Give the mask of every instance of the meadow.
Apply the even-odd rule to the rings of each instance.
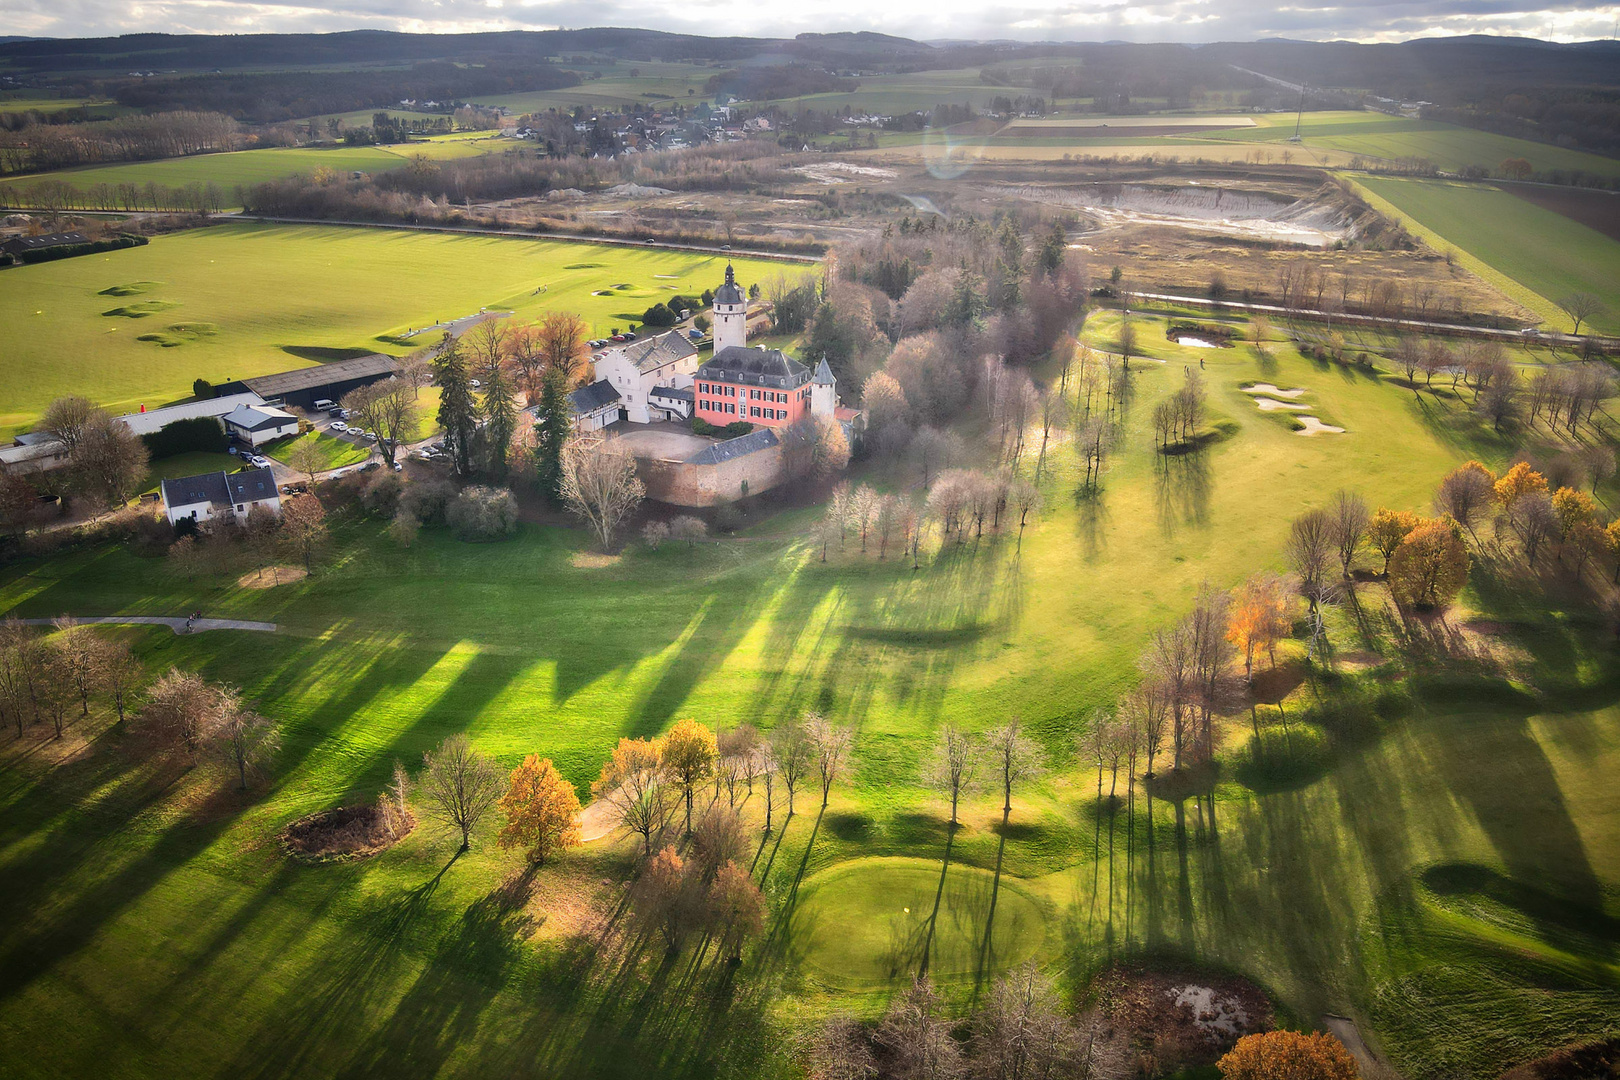
[[[581,313],[599,336],[639,321],[648,306],[677,292],[698,293],[723,281],[724,259],[708,255],[564,241],[481,237],[387,229],[231,223],[157,238],[142,248],[8,269],[0,286],[0,322],[8,327],[8,389],[0,409],[0,435],[26,428],[53,397],[93,386],[102,405],[121,413],[186,397],[198,376],[216,382],[307,366],[301,348],[356,348],[402,354],[433,342],[432,336],[399,337],[409,330],[495,308],[528,320],[558,309]],[[796,271],[795,264],[737,259],[739,280],[753,284]]]
[[[1443,171],[1458,172],[1470,164],[1494,171],[1507,158],[1525,158],[1537,172],[1560,170],[1610,177],[1620,176],[1620,160],[1603,156],[1439,122],[1392,116],[1382,112],[1306,112],[1298,126],[1305,147],[1381,159],[1427,158]],[[1296,128],[1295,113],[1256,114],[1254,128],[1214,132],[1200,138],[1232,142],[1285,144]]]
[[[1254,769],[1246,714],[1226,719],[1222,753],[1196,810],[1188,792],[1139,792],[1134,814],[1100,812],[1075,737],[1128,685],[1147,634],[1185,613],[1200,583],[1231,586],[1256,569],[1278,566],[1290,517],[1349,486],[1375,504],[1426,512],[1437,477],[1468,456],[1500,466],[1515,449],[1449,392],[1418,395],[1378,374],[1311,362],[1287,347],[1193,350],[1162,340],[1163,321],[1149,316],[1121,438],[1099,493],[1081,495],[1073,451],[1059,440],[1040,463],[1047,510],[1027,535],[928,552],[922,566],[834,549],[825,564],[784,519],[750,519],[744,539],[583,561],[578,531],[528,525],[508,543],[468,546],[432,530],[401,550],[373,522],[344,518],[314,577],[270,590],[236,590],[231,573],[188,581],[168,562],[105,546],[0,568],[0,609],[27,615],[188,612],[276,621],[275,635],[130,633],[152,668],[177,663],[238,684],[286,726],[275,782],[266,794],[214,797],[143,759],[135,738],[112,731],[53,751],[54,771],[13,751],[0,778],[0,876],[20,886],[0,897],[0,1056],[32,1075],[384,1075],[793,1076],[795,1025],[837,1008],[873,1015],[914,965],[918,907],[942,898],[936,974],[959,1003],[1005,966],[1030,956],[1071,984],[1113,957],[1144,954],[1232,970],[1259,981],[1298,1023],[1343,1012],[1412,1075],[1496,1076],[1504,1065],[1620,1021],[1613,901],[1620,884],[1620,802],[1609,779],[1620,759],[1613,658],[1582,601],[1522,602],[1488,565],[1477,569],[1456,623],[1491,618],[1506,647],[1526,651],[1535,695],[1430,653],[1413,680],[1364,659],[1313,673],[1285,654],[1286,707],[1266,711],[1268,739],[1323,748],[1291,769]],[[774,912],[770,936],[732,982],[681,964],[626,971],[567,946],[581,903],[620,871],[625,845],[591,844],[540,873],[528,908],[501,906],[517,862],[483,837],[466,856],[428,827],[374,860],[312,868],[287,864],[270,838],[283,823],[310,811],[374,798],[396,757],[410,763],[448,734],[462,732],[507,767],[538,751],[583,789],[619,737],[656,734],[678,717],[769,727],[813,708],[858,727],[855,773],[821,813],[810,796],[752,860]],[[1041,742],[1051,772],[1016,796],[1008,824],[991,798],[970,799],[961,832],[947,833],[943,803],[919,781],[935,734],[947,722],[980,731],[1016,715]],[[1152,449],[1148,415],[1196,363],[1231,434],[1200,453],[1164,459]],[[1345,657],[1421,647],[1381,615],[1374,584],[1333,612],[1330,635]],[[1258,379],[1293,388],[1347,433],[1305,439],[1239,389]],[[1118,336],[1117,315],[1090,319],[1086,337],[1104,348]]]
[[[1484,184],[1358,176],[1354,181],[1381,201],[1439,252],[1451,247],[1470,259],[1469,268],[1489,280],[1498,274],[1519,287],[1508,294],[1544,315],[1548,328],[1568,332],[1571,321],[1557,309],[1557,302],[1569,294],[1583,292],[1598,296],[1609,309],[1591,320],[1592,329],[1608,333],[1620,332],[1620,242],[1563,215],[1519,198],[1507,190]]]

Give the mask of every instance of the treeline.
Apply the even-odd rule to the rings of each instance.
[[[72,721],[89,719],[92,703],[101,702],[114,711],[119,726],[132,719],[134,731],[159,753],[175,754],[190,763],[215,762],[245,790],[251,780],[267,772],[281,741],[279,724],[251,710],[238,689],[174,667],[154,680],[124,641],[100,636],[92,628],[65,616],[53,622],[53,633],[43,634],[13,617],[0,625],[0,720],[14,727],[20,740],[30,727],[48,727],[54,739],[61,739]]]
[[[53,214],[74,210],[172,212],[206,214],[222,211],[228,204],[226,191],[219,184],[194,182],[183,185],[164,185],[149,181],[145,183],[125,182],[118,183],[98,182],[81,187],[56,178],[45,178],[34,182],[8,185],[4,202]]]
[[[248,143],[237,121],[216,111],[201,111],[168,111],[150,115],[58,125],[9,125],[0,132],[0,174],[39,172],[107,162],[151,160],[242,148]]]
[[[419,63],[405,70],[305,71],[241,74],[218,74],[138,80],[118,87],[114,96],[120,104],[149,111],[213,109],[242,121],[265,124],[310,116],[398,106],[400,100],[437,101],[446,109],[485,94],[556,89],[579,84],[579,75],[554,64],[530,59],[493,61],[478,66],[441,62]]]
[[[798,63],[751,66],[729,70],[707,78],[702,91],[707,98],[727,92],[745,100],[758,101],[797,97],[809,94],[852,91],[860,85],[857,80],[836,75],[821,67]]]
[[[768,144],[741,142],[646,154],[611,161],[597,158],[540,156],[526,149],[439,163],[419,156],[403,168],[355,179],[336,175],[292,177],[256,185],[242,195],[249,210],[265,215],[419,222],[446,220],[470,203],[541,196],[552,190],[597,189],[625,182],[687,190],[754,190],[777,181],[782,169],[778,148]]]

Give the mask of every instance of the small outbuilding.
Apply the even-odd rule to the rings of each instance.
[[[570,396],[574,414],[575,430],[582,432],[592,432],[601,430],[620,420],[622,416],[622,401],[618,391],[610,381],[602,379],[572,392]]]
[[[297,433],[299,429],[298,418],[285,410],[265,404],[253,405],[241,404],[222,417],[227,435],[256,448],[268,442]]]

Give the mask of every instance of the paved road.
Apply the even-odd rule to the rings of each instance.
[[[155,625],[168,626],[177,634],[187,633],[187,619],[182,617],[136,616],[116,616],[94,617],[74,616],[75,621],[82,624],[140,625]],[[275,632],[278,628],[276,623],[231,619],[204,618],[193,621],[191,632],[228,629],[267,632]],[[46,626],[53,625],[56,619],[20,619],[26,625]]]

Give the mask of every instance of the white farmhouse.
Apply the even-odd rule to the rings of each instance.
[[[594,381],[607,383],[617,392],[624,419],[639,424],[690,417],[690,407],[683,413],[669,398],[653,393],[663,388],[691,390],[697,368],[697,348],[682,332],[672,331],[658,336],[611,347],[597,354],[594,361]]]
[[[256,448],[266,443],[298,432],[298,418],[282,409],[264,404],[254,405],[242,404],[222,417],[228,435]]]
[[[241,525],[255,506],[261,506],[279,515],[280,499],[273,472],[268,468],[255,468],[236,473],[216,472],[162,481],[161,492],[167,518],[172,525],[185,518],[201,524],[218,518]]]

